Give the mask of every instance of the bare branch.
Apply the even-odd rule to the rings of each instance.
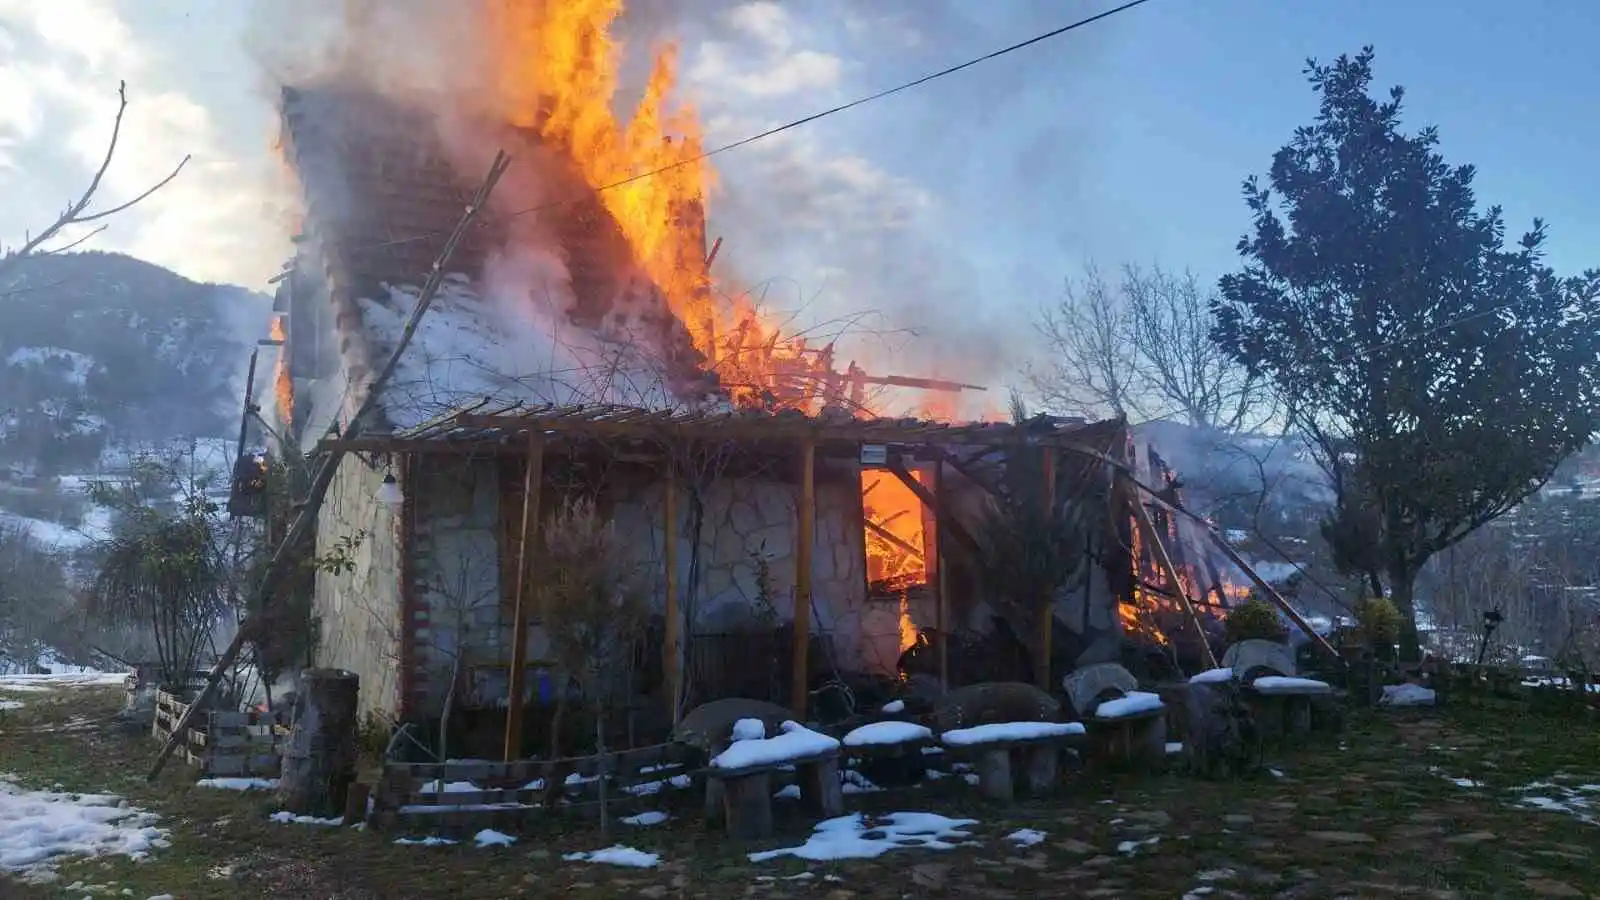
[[[119,104],[103,158],[83,192],[65,208],[55,221],[36,234],[26,236],[21,246],[0,256],[0,275],[25,257],[57,254],[73,249],[105,229],[102,225],[60,247],[47,247],[64,229],[96,222],[125,211],[144,201],[174,180],[190,160],[191,155],[185,155],[171,172],[131,199],[106,209],[94,212],[87,211],[96,196],[115,156],[128,103],[125,82],[119,82],[118,95]]]

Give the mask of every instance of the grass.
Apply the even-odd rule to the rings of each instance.
[[[669,800],[672,822],[645,829],[616,824],[612,840],[663,855],[656,869],[629,869],[561,861],[561,853],[604,847],[593,823],[577,818],[540,823],[506,848],[396,846],[392,835],[270,822],[271,796],[196,788],[192,770],[174,762],[155,786],[142,779],[157,747],[147,732],[117,725],[118,690],[85,689],[13,695],[27,706],[0,714],[0,767],[29,787],[119,793],[162,816],[172,844],[142,863],[116,858],[61,861],[55,883],[33,886],[0,876],[0,897],[172,896],[181,900],[264,898],[596,897],[823,897],[835,900],[912,896],[1173,898],[1209,886],[1208,897],[1461,897],[1600,896],[1600,827],[1561,813],[1518,806],[1524,785],[1547,781],[1533,796],[1561,794],[1600,781],[1600,736],[1591,725],[1542,717],[1474,712],[1355,716],[1344,735],[1322,738],[1319,747],[1273,759],[1273,772],[1247,781],[1213,782],[1173,775],[1111,780],[1074,776],[1055,798],[1002,808],[981,804],[957,778],[906,791],[849,796],[849,806],[871,812],[905,809],[978,819],[972,845],[948,851],[899,850],[874,859],[814,864],[788,858],[752,865],[739,847],[702,825],[693,802],[683,794]],[[780,814],[781,835],[771,846],[799,845],[813,823]],[[1044,843],[1022,849],[1004,837],[1022,827],[1046,832]]]

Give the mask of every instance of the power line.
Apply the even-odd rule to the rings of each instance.
[[[594,188],[595,193],[611,190],[687,166],[760,141],[839,113],[891,96],[1057,37],[1143,5],[1150,0],[1129,0],[1123,4],[985,54],[911,80],[722,145],[689,158],[640,173]],[[578,201],[563,200],[550,202],[518,210],[503,217],[509,219],[571,204]],[[381,243],[368,248],[390,246],[435,237],[436,232]]]

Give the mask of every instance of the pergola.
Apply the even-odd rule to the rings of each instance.
[[[798,456],[798,481],[792,709],[805,709],[810,641],[816,462],[818,456],[869,458],[899,478],[944,524],[950,520],[938,495],[944,465],[954,448],[986,448],[1039,453],[1046,484],[1041,503],[1054,496],[1058,462],[1064,457],[1075,457],[1089,466],[1108,466],[1114,471],[1113,502],[1127,503],[1135,523],[1199,632],[1198,619],[1161,539],[1139,500],[1126,461],[1126,423],[1120,419],[1091,423],[1040,418],[1022,423],[948,423],[896,418],[857,418],[846,413],[720,409],[714,411],[652,410],[610,405],[492,405],[480,402],[398,432],[325,439],[318,449],[359,453],[525,455],[521,545],[537,538],[539,498],[547,447],[590,440],[630,444],[643,451],[685,443],[743,443],[796,449]],[[664,453],[660,459],[665,480],[666,682],[675,704],[680,689],[676,541],[676,472]],[[507,753],[513,753],[514,735],[520,734],[526,641],[514,639],[510,672]],[[1036,678],[1041,689],[1049,690],[1052,598],[1039,599]],[[949,600],[939,577],[931,587],[936,607],[937,653],[942,680],[949,669],[945,636]],[[512,633],[525,636],[530,611],[526,602],[527,554],[520,554]],[[914,479],[900,460],[905,453],[933,463],[931,488]],[[942,544],[947,528],[939,527],[936,539]]]

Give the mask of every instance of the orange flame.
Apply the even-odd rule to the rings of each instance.
[[[869,583],[890,585],[899,590],[899,621],[900,651],[904,652],[916,644],[919,632],[910,614],[910,590],[927,585],[929,572],[928,559],[933,554],[924,525],[923,506],[919,497],[893,473],[879,470],[862,470],[861,475],[861,491],[864,518],[870,524],[865,530],[865,551]],[[920,483],[927,484],[921,472],[913,472],[913,477]]]
[[[280,344],[274,365],[273,388],[276,414],[284,421],[289,421],[292,415],[294,394],[292,380],[287,367],[287,347]],[[283,341],[287,338],[282,316],[275,316],[271,319],[269,336],[274,340]]]
[[[702,215],[704,197],[714,178],[709,165],[698,159],[702,145],[699,122],[690,106],[668,104],[676,83],[677,47],[669,44],[657,53],[644,93],[625,125],[613,115],[612,104],[617,91],[620,50],[610,31],[623,10],[622,0],[529,0],[492,3],[490,13],[496,100],[512,124],[537,130],[548,143],[567,152],[590,187],[605,188],[598,196],[619,225],[637,261],[688,330],[697,349],[712,358],[717,315],[709,296],[703,229],[684,227],[685,218]]]

